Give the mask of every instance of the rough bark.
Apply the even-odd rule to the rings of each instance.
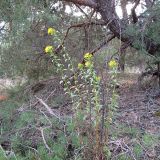
[[[127,7],[126,9],[127,3],[129,1],[125,0],[122,0],[120,1],[121,5],[122,13],[123,19],[127,19],[128,18]]]
[[[125,61],[126,49],[120,49],[119,58],[119,66],[118,67],[120,71],[124,72],[125,68]],[[127,9],[127,5],[128,1],[126,0],[120,0],[120,4],[121,6],[123,19],[126,21],[124,22],[128,24],[129,23]]]
[[[155,0],[145,0],[146,6],[148,8],[152,7],[153,4]]]

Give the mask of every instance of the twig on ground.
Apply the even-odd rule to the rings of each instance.
[[[40,109],[40,112],[43,114],[46,119],[50,124],[52,127],[52,123],[46,114]]]
[[[36,96],[36,99],[46,108],[49,113],[50,114],[55,117],[61,121],[65,121],[63,120],[62,120],[60,116],[56,115],[48,105],[41,99]]]
[[[125,147],[129,150],[133,159],[133,160],[137,160],[136,159],[132,151],[128,145],[124,142],[124,141],[123,139],[123,143]]]
[[[8,159],[4,150],[2,146],[0,144],[0,149],[1,149],[3,153],[5,158]]]
[[[45,139],[44,134],[44,129],[47,129],[45,128],[39,128],[39,130],[40,130],[43,141],[46,148],[49,152],[50,153],[52,153],[52,151],[48,145]]]
[[[56,89],[54,89],[47,97],[45,100],[46,101],[55,93]]]

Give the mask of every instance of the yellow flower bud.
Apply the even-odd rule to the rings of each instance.
[[[83,69],[84,65],[81,63],[78,64],[78,69]]]
[[[46,46],[45,49],[45,53],[52,53],[54,49],[53,50],[53,46]]]
[[[53,28],[48,28],[48,35],[54,35],[56,32],[57,31]]]
[[[100,76],[96,76],[95,80],[98,82],[102,79],[101,78]]]
[[[84,55],[84,59],[87,60],[92,60],[90,59],[94,56],[90,53],[85,53]]]
[[[112,118],[108,118],[108,122],[111,123],[112,123]]]
[[[93,65],[91,61],[87,61],[86,63],[85,61],[85,66],[88,68],[92,67]]]
[[[115,60],[111,60],[108,64],[109,68],[112,69],[117,67],[118,65],[118,64]]]

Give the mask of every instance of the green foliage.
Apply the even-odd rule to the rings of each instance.
[[[32,124],[34,120],[35,114],[30,111],[31,112],[27,111],[29,112],[25,112],[21,114],[19,118],[18,117],[15,123],[15,128],[18,128],[16,129],[20,128],[19,129],[22,128],[23,126],[32,125]]]
[[[122,135],[125,134],[133,138],[136,138],[139,134],[139,130],[136,128],[128,126],[121,124],[117,124],[117,132],[113,134],[115,134],[115,136],[121,135],[122,133]]]
[[[158,143],[158,141],[159,141],[157,136],[150,134],[145,134],[142,138],[142,140],[145,146],[148,147],[152,147]]]
[[[160,44],[159,34],[160,24],[159,17],[160,11],[160,7],[159,1],[155,2],[156,3],[158,4],[154,5],[153,6],[153,7],[145,11],[141,16],[147,19],[145,22],[143,18],[138,19],[140,20],[140,24],[134,24],[128,25],[126,31],[126,35],[128,35],[132,36],[134,42],[133,44],[135,48],[139,50],[139,53],[148,54],[148,49],[145,45],[146,41],[151,41],[147,43],[153,43],[153,40],[155,44],[158,45]],[[154,57],[158,57],[160,56],[159,51],[160,53],[159,48],[154,55]],[[144,38],[145,37],[147,38]]]
[[[140,158],[141,154],[142,156],[143,150],[142,146],[138,145],[140,144],[136,144],[133,149],[134,154],[136,155],[137,159]]]
[[[117,157],[119,158],[116,159],[121,160],[133,160],[126,155],[127,154],[123,154]]]
[[[47,77],[51,75],[55,75],[55,66],[51,62],[49,56],[44,54],[44,47],[47,45],[54,45],[55,48],[60,44],[67,29],[70,24],[76,23],[81,20],[82,21],[86,19],[82,17],[77,17],[72,14],[68,15],[65,11],[65,8],[62,3],[56,1],[52,2],[48,1],[42,1],[40,4],[38,0],[29,0],[20,2],[17,0],[13,1],[9,0],[2,2],[0,7],[1,9],[0,14],[1,18],[0,22],[6,23],[5,27],[5,31],[0,33],[3,37],[0,41],[1,42],[0,59],[0,69],[1,74],[5,74],[9,76],[20,75],[27,76],[31,82],[39,80]],[[85,31],[81,30],[73,34],[69,34],[70,39],[68,41],[66,38],[66,43],[65,45],[66,49],[70,54],[72,58],[76,62],[78,57],[79,58],[81,57],[77,54],[75,57],[75,53],[82,53],[84,52],[83,46],[85,45]],[[95,32],[90,32],[90,37],[89,45],[89,49],[96,44],[97,40],[101,41],[102,33],[102,28],[97,26],[90,29],[100,32],[98,36]],[[48,27],[53,27],[57,30],[57,34],[53,38],[53,39],[46,35],[46,31]],[[61,18],[63,14],[63,19]]]
[[[3,160],[7,160],[4,150],[3,151],[1,147],[0,150],[0,159]]]
[[[42,37],[44,28],[44,23],[45,17],[41,15],[44,9],[43,3],[38,3],[38,1],[28,0],[30,1],[21,1],[19,4],[19,1],[13,1],[7,0],[9,1],[3,1],[2,6],[1,15],[3,15],[2,22],[9,23],[10,25],[9,32],[3,32],[4,37],[1,41],[2,47],[0,54],[1,58],[0,65],[4,73],[11,76],[19,74],[20,75],[27,75],[28,78],[36,80],[43,76],[47,76],[53,73],[53,67],[48,65],[48,58],[43,55],[42,43],[45,43],[45,36]],[[39,9],[43,10],[41,13]],[[51,24],[53,21],[53,17],[52,19]],[[36,25],[36,28],[33,27]],[[35,41],[35,44],[32,43]]]

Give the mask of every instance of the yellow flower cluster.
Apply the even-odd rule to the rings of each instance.
[[[108,64],[109,68],[112,69],[117,68],[118,64],[115,60],[111,60]]]
[[[52,53],[54,49],[53,46],[46,46],[45,49],[45,53]]]
[[[84,64],[80,63],[78,65],[78,69],[83,69],[85,67],[89,68],[93,66],[92,60],[93,56],[91,53],[85,53],[84,56],[85,63]]]
[[[54,51],[54,47],[50,45],[49,45],[47,46],[46,46],[44,50],[46,52],[44,53],[50,54]],[[56,32],[57,31],[53,28],[48,28],[48,35],[54,35]]]
[[[85,64],[86,67],[89,68],[93,66],[92,62],[90,61],[86,61]]]
[[[85,63],[85,67],[89,68],[93,67],[93,62],[92,61],[93,55],[90,53],[85,53],[84,55],[84,59],[86,62]]]
[[[48,28],[48,35],[54,35],[56,32],[57,31],[53,28]]]
[[[93,67],[93,61],[92,63],[93,54],[89,53],[85,53],[84,56],[85,63],[83,64],[84,63],[79,63],[78,65],[78,69],[83,69],[84,67],[89,68]]]
[[[91,53],[85,53],[84,55],[84,59],[87,60],[91,60],[93,56]]]

